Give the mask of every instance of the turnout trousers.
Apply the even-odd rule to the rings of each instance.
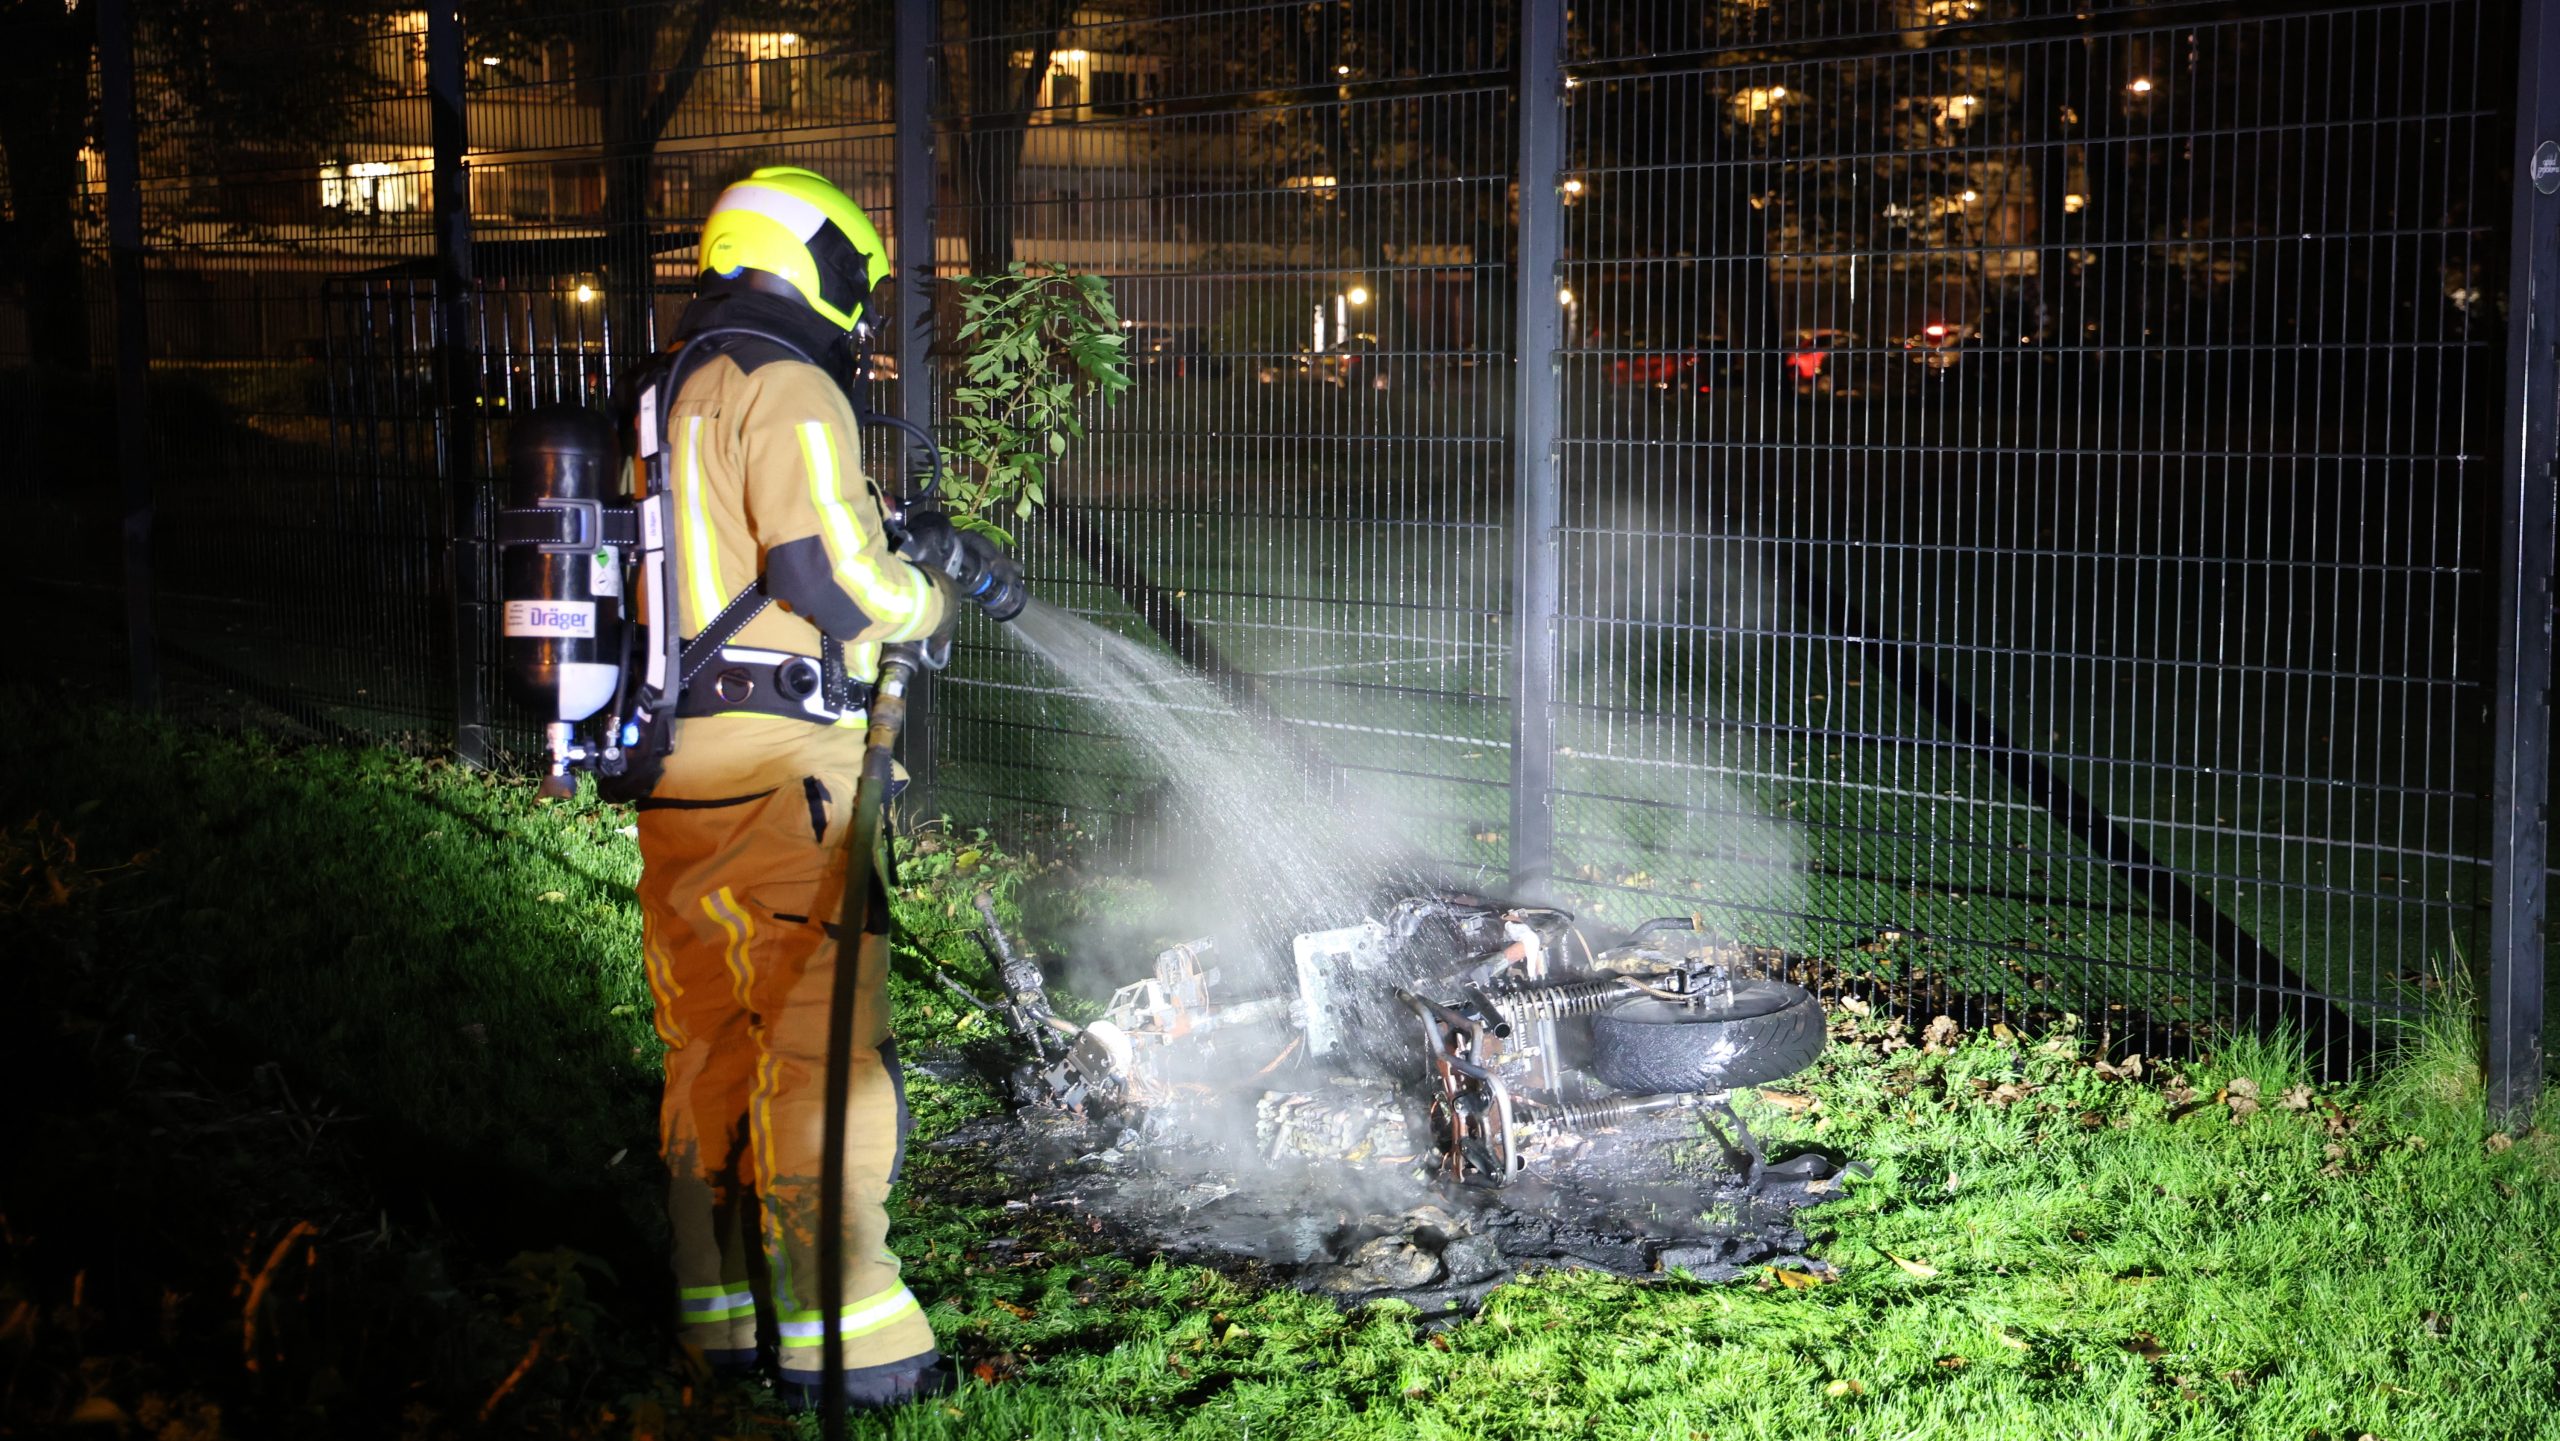
[[[841,773],[811,774],[740,799],[643,801],[639,817],[646,968],[667,1065],[660,1142],[670,1174],[669,1215],[684,1338],[732,1363],[755,1353],[759,1306],[770,1308],[784,1381],[815,1386],[823,1379],[818,1237],[828,1003],[838,965],[855,966],[846,1150],[841,1339],[846,1391],[857,1398],[876,1387],[886,1393],[935,1358],[933,1334],[888,1245],[887,1196],[902,1159],[906,1115],[886,996],[888,908],[877,875],[858,879],[874,889],[870,924],[858,938],[837,935],[848,877],[844,837],[853,820],[856,769],[849,754]]]

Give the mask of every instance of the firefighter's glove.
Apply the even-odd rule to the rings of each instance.
[[[913,564],[949,579],[960,596],[979,605],[994,621],[1009,621],[1019,614],[1028,598],[1018,564],[984,534],[956,529],[947,517],[935,511],[918,510],[907,515],[907,540],[899,554]]]
[[[935,588],[941,595],[943,603],[943,619],[932,634],[910,645],[920,669],[937,673],[947,668],[953,655],[953,647],[958,618],[957,598],[951,582],[940,571],[928,571]]]

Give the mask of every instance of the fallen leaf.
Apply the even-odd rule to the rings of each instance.
[[[2486,1150],[2492,1154],[2504,1152],[2512,1148],[2515,1143],[2514,1138],[2506,1132],[2498,1132],[2488,1137],[2484,1143]]]
[[[2122,1349],[2147,1361],[2156,1360],[2167,1353],[2167,1349],[2155,1335],[2146,1330],[2136,1332],[2118,1343]]]
[[[1921,1262],[1910,1260],[1888,1252],[1887,1256],[1906,1272],[1916,1278],[1925,1280],[1937,1278],[1941,1273],[1935,1268]]]
[[[1995,1324],[1989,1328],[1994,1339],[2003,1346],[2016,1351],[2025,1352],[2032,1349],[2031,1343],[2009,1335]]]
[[[1863,1388],[1858,1381],[1843,1378],[1832,1381],[1826,1388],[1826,1394],[1832,1397],[1842,1397],[1863,1395]]]
[[[1961,1369],[1969,1365],[1969,1359],[1963,1356],[1953,1354],[1938,1358],[1935,1364],[1940,1368],[1951,1369]]]
[[[2309,1111],[2313,1104],[2313,1095],[2310,1086],[2306,1084],[2298,1084],[2282,1092],[2277,1103],[2285,1110],[2297,1112]]]
[[[1960,1027],[1951,1017],[1941,1014],[1933,1019],[1923,1031],[1924,1049],[1931,1052],[1942,1052],[1953,1049],[1961,1035]]]
[[[1791,1114],[1800,1114],[1817,1108],[1818,1103],[1814,1097],[1802,1094],[1767,1090],[1762,1090],[1757,1092],[1762,1100]]]
[[[1824,1284],[1824,1277],[1808,1272],[1771,1267],[1767,1268],[1774,1279],[1783,1287],[1790,1290],[1808,1290]]]
[[[2258,1084],[2251,1078],[2243,1076],[2233,1078],[2224,1089],[2228,1095],[2254,1101],[2259,1099],[2261,1093]]]
[[[2015,1083],[2003,1082],[1995,1087],[1987,1096],[1990,1103],[2004,1109],[2023,1099],[2029,1091]]]
[[[538,895],[537,900],[542,903],[554,904],[563,903],[567,900],[566,892],[558,890],[547,890]]]
[[[2016,1038],[2014,1032],[2003,1023],[1995,1023],[1991,1028],[1994,1036],[2005,1044],[2015,1043]]]
[[[2240,1094],[2236,1092],[2226,1092],[2223,1098],[2235,1122],[2243,1120],[2259,1111],[2259,1102],[2251,1096]]]
[[[1870,1003],[1861,998],[1851,995],[1842,995],[1838,1002],[1840,1008],[1852,1015],[1863,1018],[1871,1016],[1873,1009]]]

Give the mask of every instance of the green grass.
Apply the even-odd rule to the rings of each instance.
[[[86,1407],[152,1436],[791,1435],[760,1393],[691,1387],[667,1337],[651,1143],[655,1081],[621,813],[409,757],[186,732],[41,691],[0,694],[0,940],[13,1000],[0,1277],[0,1434],[46,1434]],[[1004,1186],[965,1155],[919,1147],[901,1198],[901,1247],[943,1343],[978,1379],[865,1433],[913,1437],[2042,1437],[2491,1438],[2560,1435],[2560,1141],[2538,1128],[2491,1149],[2463,1019],[2451,1010],[2410,1034],[2397,1070],[2286,1110],[2301,1062],[2283,1046],[2234,1039],[2210,1059],[2127,1082],[2098,1075],[2089,1034],[1967,1037],[1950,1055],[1895,1049],[1871,1022],[1791,1088],[1814,1108],[1748,1103],[1768,1135],[1839,1147],[1877,1166],[1802,1222],[1838,1278],[1807,1288],[1545,1273],[1499,1290],[1481,1318],[1428,1336],[1397,1306],[1356,1310],[1198,1270],[1105,1256],[1071,1223],[1003,1210]],[[924,978],[937,963],[979,976],[961,921],[968,886],[1021,873],[960,838],[915,858],[894,998],[911,1049],[974,1040],[985,1028]],[[994,1104],[983,1088],[914,1078],[927,1134]],[[2264,1109],[2235,1122],[2226,1087],[2254,1081]],[[254,1312],[242,1292],[277,1254]]]

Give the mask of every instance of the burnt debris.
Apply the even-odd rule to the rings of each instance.
[[[1133,1250],[1251,1270],[1348,1300],[1406,1299],[1428,1315],[1463,1314],[1522,1266],[1582,1267],[1641,1277],[1679,1271],[1715,1280],[1803,1250],[1789,1216],[1830,1185],[1842,1162],[1820,1152],[1772,1162],[1727,1101],[1731,1088],[1773,1081],[1810,1063],[1825,1040],[1822,1014],[1810,992],[1776,977],[1784,958],[1721,941],[1674,917],[1608,938],[1564,911],[1441,892],[1398,900],[1377,920],[1295,936],[1275,985],[1232,977],[1207,939],[1162,950],[1148,975],[1117,988],[1101,1016],[1078,1026],[1051,1010],[1039,967],[981,904],[1003,997],[990,1000],[944,984],[1009,1023],[1012,1047],[1003,1068],[1015,1111],[961,1128],[941,1145],[975,1152],[1009,1182],[1016,1206],[1079,1214]]]

